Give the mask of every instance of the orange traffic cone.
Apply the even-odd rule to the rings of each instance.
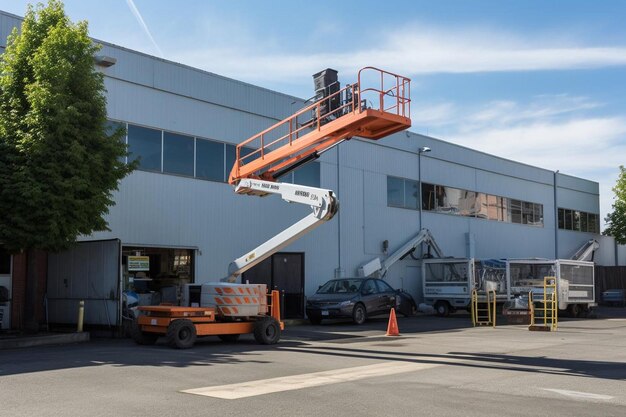
[[[400,335],[396,318],[395,310],[396,309],[392,308],[390,314],[386,336],[398,336]]]

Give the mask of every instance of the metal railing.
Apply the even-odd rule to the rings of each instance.
[[[320,132],[325,124],[349,114],[358,114],[371,110],[406,117],[410,117],[410,79],[387,71],[372,67],[365,67],[358,72],[358,80],[356,84],[351,84],[328,96],[324,97],[301,109],[291,116],[283,120],[242,142],[236,148],[236,157],[234,169],[234,177],[240,178],[240,168],[245,165],[260,158],[265,160],[269,153],[285,146],[289,146],[305,135],[316,130]],[[372,73],[378,81],[370,82]],[[268,166],[276,163],[276,161],[269,161]],[[333,107],[334,101],[340,104]],[[306,154],[306,148],[300,152]]]

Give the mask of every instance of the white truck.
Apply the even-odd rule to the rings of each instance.
[[[497,303],[502,304],[515,298],[525,297],[532,291],[536,299],[543,298],[544,277],[553,276],[557,278],[557,289],[560,310],[567,310],[570,316],[586,316],[592,308],[596,306],[595,297],[594,263],[587,259],[593,259],[593,255],[599,246],[597,240],[591,239],[581,246],[570,259],[474,259],[460,258],[426,259],[422,265],[422,282],[425,302],[433,306],[438,315],[445,316],[459,309],[469,309],[472,289],[476,289],[480,293],[495,289]]]
[[[473,289],[483,292],[495,289],[497,303],[503,303],[509,298],[508,285],[506,277],[506,263],[502,260],[493,259],[481,260],[462,258],[445,258],[443,259],[425,259],[422,264],[422,281],[424,298],[426,303],[432,305],[438,315],[445,316],[459,309],[470,309],[471,294]]]

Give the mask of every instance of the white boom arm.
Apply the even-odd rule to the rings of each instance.
[[[580,261],[593,260],[593,255],[595,251],[600,247],[599,243],[594,239],[590,239],[573,255],[571,259]]]
[[[421,229],[419,233],[390,255],[382,262],[378,257],[360,267],[358,271],[359,276],[367,277],[371,276],[380,277],[384,277],[391,266],[409,254],[421,244],[425,243],[431,247],[435,253],[437,257],[441,258],[445,256],[435,240],[434,237],[428,229]]]
[[[242,179],[235,188],[236,193],[259,195],[278,194],[284,201],[308,205],[312,208],[312,213],[302,219],[231,263],[229,267],[229,276],[221,281],[235,282],[240,275],[305,234],[332,218],[338,210],[338,201],[333,191],[319,188],[286,183],[279,183],[254,179]]]

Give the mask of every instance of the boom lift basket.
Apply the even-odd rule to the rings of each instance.
[[[229,183],[235,185],[243,178],[276,181],[279,177],[308,162],[317,158],[324,152],[343,141],[356,136],[367,139],[377,140],[390,134],[404,130],[411,126],[410,111],[410,79],[405,77],[372,67],[367,67],[359,70],[357,82],[334,92],[333,84],[331,70],[316,74],[316,85],[320,87],[316,93],[317,101],[276,124],[244,141],[237,146],[235,163],[229,177]],[[246,189],[241,189],[239,193],[246,193]]]

